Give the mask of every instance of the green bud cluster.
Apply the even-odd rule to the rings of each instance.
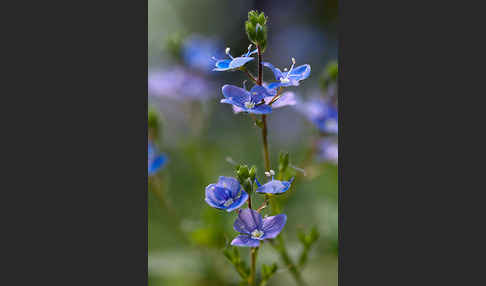
[[[248,13],[248,19],[245,23],[245,29],[249,40],[254,44],[259,47],[262,53],[263,53],[266,47],[267,43],[267,18],[263,12],[257,13],[259,12],[253,10]]]
[[[262,265],[262,279],[259,285],[262,286],[263,286],[267,285],[267,281],[270,279],[273,274],[275,274],[278,268],[277,264],[275,263],[274,263],[270,266],[268,266],[265,264]]]
[[[301,243],[303,244],[304,248],[300,256],[299,261],[299,267],[303,267],[306,263],[307,262],[308,254],[313,244],[317,241],[319,237],[319,233],[316,227],[313,227],[309,233],[307,234],[303,232],[299,232],[298,236]]]
[[[256,173],[257,171],[256,166],[252,166],[251,168],[248,168],[248,166],[244,164],[240,164],[242,165],[237,165],[235,168],[236,175],[239,182],[243,187],[245,191],[246,191],[250,194],[253,188],[253,183],[256,177]]]

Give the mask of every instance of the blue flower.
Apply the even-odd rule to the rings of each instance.
[[[236,178],[220,176],[217,183],[208,185],[205,190],[205,201],[212,207],[225,210],[229,212],[241,207],[248,199],[248,195],[243,189],[239,183]]]
[[[263,65],[269,68],[273,71],[275,77],[278,82],[271,83],[268,87],[270,89],[274,89],[280,87],[294,86],[298,86],[300,81],[306,79],[310,75],[311,69],[310,65],[306,64],[294,68],[295,62],[296,64],[295,58],[292,58],[292,64],[289,70],[285,68],[283,73],[279,68],[274,67],[271,63],[267,62],[263,62]]]
[[[338,144],[335,140],[327,138],[318,142],[318,153],[317,155],[319,160],[330,162],[334,164],[338,164]]]
[[[185,63],[189,66],[204,71],[209,71],[212,65],[209,59],[217,50],[217,41],[212,38],[208,38],[200,35],[194,34],[185,39],[183,44],[182,53]]]
[[[244,209],[239,211],[238,216],[234,223],[234,230],[242,234],[233,239],[230,245],[245,247],[257,247],[260,245],[260,241],[267,239],[272,239],[278,236],[286,223],[287,217],[285,214],[281,214],[264,218],[256,211],[251,209]]]
[[[166,164],[167,160],[167,156],[164,154],[158,154],[152,142],[148,142],[148,174],[149,176],[153,175],[158,171]]]
[[[338,113],[337,109],[334,105],[329,102],[322,99],[314,99],[310,101],[302,104],[296,108],[303,114],[312,122],[316,125],[319,130],[324,133],[337,134],[338,132]]]
[[[251,44],[248,48],[248,52],[239,57],[233,58],[229,52],[230,52],[230,48],[226,48],[226,53],[229,57],[229,59],[219,60],[213,57],[213,60],[215,60],[215,67],[212,71],[223,71],[236,70],[243,66],[254,59],[254,58],[250,56],[256,53],[257,53],[257,49],[250,51],[251,49]]]
[[[245,112],[257,114],[267,114],[272,112],[272,108],[262,100],[266,97],[271,96],[264,87],[256,85],[249,91],[239,87],[231,85],[224,85],[222,88],[222,93],[225,98],[221,100],[221,103],[226,103],[238,107]]]
[[[151,70],[148,74],[148,91],[150,96],[155,97],[171,98],[177,100],[204,100],[214,95],[212,83],[204,77],[192,72],[185,68],[180,66],[175,66],[164,70]]]
[[[279,99],[276,100],[271,106],[272,110],[274,109],[283,107],[288,106],[292,106],[296,105],[298,100],[296,95],[293,91],[287,91],[280,94]],[[264,97],[265,104],[269,104],[276,94],[275,89],[271,90],[267,89],[269,96]],[[239,113],[244,111],[243,109],[237,106],[233,105],[233,109],[234,113]]]
[[[268,182],[263,185],[260,184],[256,178],[255,181],[258,187],[255,191],[259,193],[280,194],[285,192],[290,188],[292,181],[293,183],[294,178],[292,178],[288,181],[286,181],[274,180],[272,176],[272,180]]]

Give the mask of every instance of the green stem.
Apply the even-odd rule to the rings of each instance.
[[[249,280],[248,282],[250,286],[256,286],[256,262],[258,250],[258,247],[254,247],[256,248],[251,248],[251,267]]]
[[[264,153],[265,171],[269,171],[270,169],[270,163],[268,147],[268,131],[267,126],[266,115],[264,114],[263,113],[262,118],[263,125],[262,129],[263,147]]]

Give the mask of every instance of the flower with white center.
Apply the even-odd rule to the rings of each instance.
[[[205,195],[205,201],[212,207],[225,210],[229,212],[239,208],[247,201],[248,195],[243,189],[236,178],[228,177],[221,176],[216,184],[211,184],[206,187]]]
[[[270,89],[275,89],[281,87],[294,86],[298,86],[300,81],[306,79],[310,75],[311,67],[307,64],[299,66],[294,68],[296,62],[295,58],[292,58],[292,64],[289,70],[285,68],[283,73],[279,68],[274,67],[271,63],[267,62],[263,62],[263,65],[269,68],[273,71],[275,77],[278,82],[271,83],[268,87]]]
[[[236,86],[230,85],[223,85],[222,91],[224,98],[220,102],[230,104],[237,107],[242,111],[250,113],[259,114],[266,114],[271,113],[272,109],[270,106],[265,103],[264,98],[270,96],[271,96],[266,89],[262,86],[256,85],[252,87],[250,91]]]
[[[228,46],[225,51],[225,52],[229,59],[227,59],[219,60],[213,57],[212,59],[214,62],[215,69],[214,67],[213,71],[232,71],[237,70],[244,66],[247,63],[253,60],[254,60],[254,58],[250,56],[256,53],[257,53],[257,49],[251,51],[251,46],[253,45],[250,45],[247,52],[239,57],[233,57],[230,53],[230,49]]]
[[[272,239],[278,236],[278,235],[286,224],[287,216],[284,214],[262,218],[260,213],[251,209],[244,209],[239,211],[238,216],[234,223],[234,230],[240,233],[230,244],[234,246],[247,247],[257,247],[260,245],[260,241],[267,239]]]
[[[290,179],[289,181],[285,181],[275,180],[272,177],[272,180],[262,185],[261,185],[257,179],[255,179],[255,181],[258,187],[255,191],[259,193],[280,194],[285,192],[290,188],[292,181],[293,183],[294,178]]]

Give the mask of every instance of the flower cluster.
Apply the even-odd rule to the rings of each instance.
[[[231,245],[241,247],[252,247],[251,253],[252,269],[246,273],[245,267],[241,267],[241,260],[230,255],[227,256],[245,281],[250,285],[256,285],[255,263],[258,248],[262,242],[276,238],[281,232],[287,221],[287,215],[280,213],[280,208],[274,206],[273,198],[286,192],[290,189],[294,180],[293,173],[289,169],[289,155],[281,153],[278,170],[279,176],[275,180],[275,171],[270,168],[269,150],[267,137],[268,129],[266,121],[267,116],[276,108],[299,105],[298,101],[294,92],[285,90],[285,88],[299,86],[301,82],[310,76],[311,68],[308,64],[296,66],[296,60],[292,56],[290,67],[282,70],[276,67],[271,63],[263,61],[263,54],[267,47],[267,18],[263,12],[250,11],[244,27],[251,43],[245,53],[238,57],[233,57],[230,52],[231,48],[226,48],[227,59],[218,59],[213,57],[213,71],[221,72],[226,71],[241,71],[246,73],[253,84],[247,89],[245,80],[242,87],[226,84],[221,89],[223,97],[220,102],[231,105],[235,113],[245,113],[250,114],[255,124],[262,130],[265,170],[265,175],[268,179],[262,184],[257,178],[256,166],[249,168],[245,165],[237,165],[236,170],[236,178],[221,176],[217,182],[207,186],[205,190],[205,201],[211,207],[229,212],[236,211],[238,215],[233,225],[234,230],[240,234],[231,241]],[[315,123],[328,131],[337,132],[337,117],[331,109],[326,109],[324,114],[319,107],[306,111],[314,107],[304,105],[300,108]],[[293,276],[300,282],[300,275],[295,265],[288,256],[281,236],[277,248],[288,267],[294,269]],[[252,198],[253,194],[261,194],[265,196],[263,204],[258,208],[252,208]],[[274,76],[274,82],[263,83],[263,67],[270,69]],[[272,212],[277,214],[270,216],[262,216],[262,212],[271,201]],[[246,67],[256,60],[257,64],[257,76],[253,75]],[[260,279],[263,285],[276,268],[272,272],[267,268]],[[243,208],[246,202],[249,208]],[[257,119],[257,115],[261,115],[261,119]],[[252,49],[254,44],[257,49]]]
[[[212,207],[230,212],[238,210],[238,217],[234,223],[234,229],[241,234],[230,243],[236,246],[257,247],[261,241],[274,238],[280,233],[286,222],[286,215],[282,214],[275,216],[263,218],[259,212],[252,209],[241,209],[245,202],[249,201],[249,194],[253,188],[253,183],[257,184],[256,192],[263,194],[281,194],[287,191],[290,187],[293,180],[285,181],[275,180],[274,177],[275,172],[272,170],[265,175],[271,175],[273,178],[262,186],[256,178],[252,179],[249,171],[246,175],[240,173],[239,179],[245,181],[250,178],[250,184],[246,184],[248,190],[245,190],[237,178],[231,177],[220,176],[218,182],[208,185],[205,190],[205,200],[208,205]]]

